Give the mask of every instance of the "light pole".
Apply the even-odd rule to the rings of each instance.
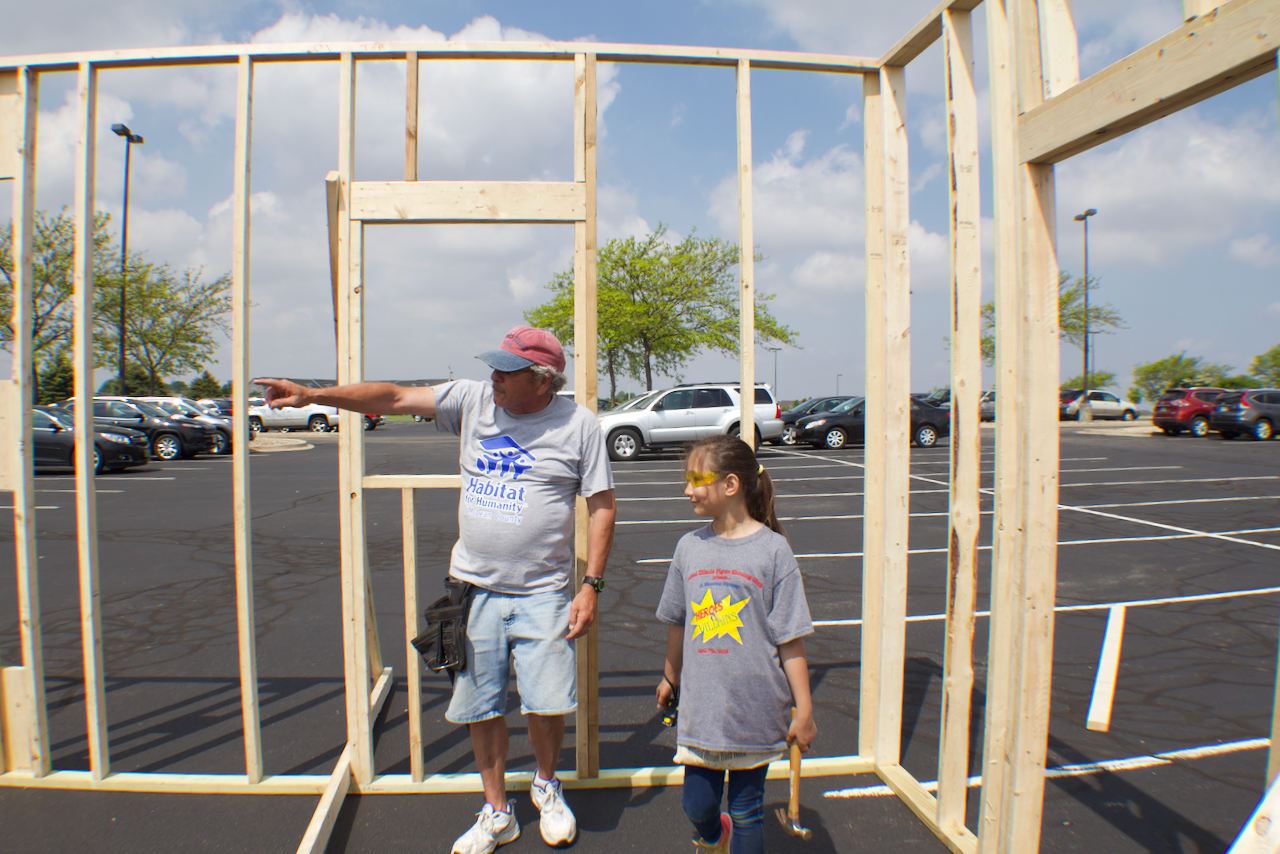
[[[1083,358],[1082,391],[1077,417],[1082,421],[1091,421],[1091,407],[1089,403],[1089,388],[1090,384],[1089,367],[1089,316],[1088,227],[1088,219],[1099,212],[1095,209],[1091,208],[1075,216],[1074,220],[1083,224],[1083,341]]]
[[[843,374],[837,373],[836,376],[836,388],[835,393],[837,397],[839,394],[839,381]]]
[[[775,399],[780,399],[778,394],[777,385],[777,355],[781,348],[780,346],[765,346],[764,349],[772,352],[774,357],[773,386],[773,392]]]
[[[127,278],[127,263],[130,153],[132,144],[143,144],[146,140],[141,136],[133,133],[126,125],[118,123],[111,126],[112,131],[126,140],[126,148],[122,218],[122,244],[121,267],[119,336],[119,364],[118,393],[123,396],[128,394],[126,376],[126,330],[127,308],[126,294]]]

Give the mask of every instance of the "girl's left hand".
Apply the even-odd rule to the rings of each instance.
[[[789,729],[787,739],[788,746],[794,742],[798,743],[802,753],[806,753],[810,748],[812,741],[816,738],[817,732],[816,724],[811,714],[802,716],[798,714],[792,719]]]

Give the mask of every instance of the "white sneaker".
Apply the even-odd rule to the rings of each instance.
[[[577,832],[576,818],[564,800],[561,782],[556,777],[549,781],[542,781],[536,773],[531,788],[532,800],[541,813],[540,824],[541,835],[547,844],[554,847],[567,846],[575,840]]]
[[[486,803],[481,812],[477,813],[477,822],[453,844],[452,854],[491,854],[497,846],[512,842],[520,836],[520,826],[514,815],[515,800],[508,800],[508,812],[495,811],[491,804]]]

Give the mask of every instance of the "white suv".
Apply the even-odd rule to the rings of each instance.
[[[339,411],[337,407],[314,404],[299,407],[269,408],[263,400],[262,405],[253,405],[251,400],[248,410],[248,425],[252,433],[256,434],[275,429],[286,431],[294,429],[305,429],[319,433],[328,432],[332,429],[337,429],[339,422]]]
[[[740,387],[737,383],[681,384],[674,388],[656,391],[599,416],[602,431],[605,435],[610,458],[615,461],[633,460],[642,449],[684,444],[710,435],[725,434],[737,435],[739,431]],[[767,385],[757,385],[754,394],[755,435],[757,444],[780,437],[783,429],[780,410]]]

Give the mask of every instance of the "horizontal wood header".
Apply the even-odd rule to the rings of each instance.
[[[417,181],[413,182],[353,182],[351,188],[350,219],[369,223],[394,224],[401,223],[569,223],[586,221],[586,184],[571,182],[449,182]]]
[[[461,475],[365,475],[362,484],[365,489],[445,488],[461,489]]]
[[[416,52],[420,61],[436,59],[519,60],[547,60],[572,61],[576,55],[595,54],[599,62],[680,64],[734,67],[744,58],[757,68],[842,73],[872,73],[879,67],[875,58],[827,54],[734,48],[570,42],[521,42],[464,43],[436,42],[350,42],[193,46],[0,57],[0,69],[30,66],[42,71],[72,71],[83,61],[101,68],[119,68],[238,63],[243,55],[260,62],[335,61],[348,52],[358,60],[404,60],[409,52]]]
[[[1276,69],[1275,54],[1280,45],[1280,0],[1234,0],[1168,34],[1019,117],[1019,155],[1021,162],[1056,163]]]

